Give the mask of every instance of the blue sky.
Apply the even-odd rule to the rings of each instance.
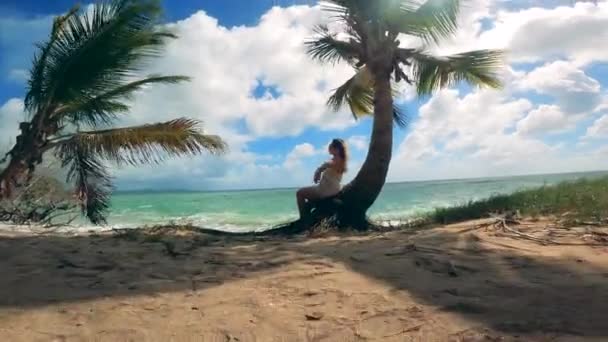
[[[365,155],[371,126],[370,119],[355,121],[346,110],[334,114],[324,106],[329,90],[348,78],[352,72],[346,65],[322,66],[306,58],[302,42],[311,34],[313,26],[328,20],[315,1],[243,0],[170,1],[165,0],[165,23],[181,37],[168,45],[166,55],[152,64],[149,71],[170,74],[188,74],[194,78],[189,84],[171,88],[163,87],[146,90],[133,100],[131,116],[122,120],[121,125],[164,120],[183,115],[204,121],[206,130],[224,136],[232,148],[227,156],[172,160],[160,166],[114,170],[120,189],[165,188],[213,189],[294,186],[308,184],[315,167],[326,158],[325,146],[334,136],[349,140],[352,154],[350,178],[354,176]],[[394,158],[389,176],[391,181],[443,178],[478,177],[533,173],[594,170],[608,168],[608,148],[605,137],[608,132],[608,52],[599,49],[608,39],[608,3],[526,0],[473,0],[461,13],[460,30],[454,39],[427,49],[441,55],[482,48],[500,48],[509,50],[507,64],[502,72],[505,85],[503,90],[481,90],[462,85],[422,99],[414,99],[411,90],[404,89],[398,101],[411,119],[407,129],[395,129]],[[4,0],[0,6],[0,149],[10,145],[16,123],[23,117],[21,105],[35,42],[46,39],[53,16],[70,8],[73,1]],[[405,37],[402,42],[419,46],[421,42]]]

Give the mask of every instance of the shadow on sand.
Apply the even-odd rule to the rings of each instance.
[[[489,247],[488,241],[475,235],[446,230],[431,234],[399,232],[363,237],[334,238],[313,240],[272,238],[222,237],[194,234],[182,234],[139,236],[29,236],[0,238],[0,311],[38,307],[52,304],[91,300],[107,297],[121,297],[180,291],[200,291],[232,281],[274,272],[293,263],[327,260],[339,263],[360,274],[384,283],[394,291],[406,293],[420,303],[458,314],[498,331],[510,334],[551,333],[593,337],[608,336],[608,269],[600,269],[582,259],[533,255],[533,246],[527,250],[506,246]],[[606,255],[606,248],[596,251]]]

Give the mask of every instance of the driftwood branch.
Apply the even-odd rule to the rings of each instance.
[[[78,216],[74,214],[77,207],[76,204],[64,189],[62,184],[51,177],[37,176],[21,187],[17,189],[17,193],[13,194],[11,198],[0,201],[0,222],[6,222],[19,225],[35,225],[48,227],[71,224]]]
[[[37,204],[29,202],[22,203],[12,206],[0,206],[0,222],[7,222],[20,225],[29,225],[33,224],[45,226],[64,225],[72,223],[76,217],[72,217],[63,222],[57,222],[58,217],[66,216],[76,208],[74,204],[63,202],[53,202],[41,204]]]
[[[568,241],[562,242],[550,237],[540,237],[525,233],[514,227],[523,224],[519,220],[519,215],[511,213],[504,215],[499,215],[491,214],[492,221],[481,224],[473,228],[474,229],[485,228],[486,230],[492,227],[497,231],[501,232],[510,237],[523,239],[535,242],[544,245],[572,245],[595,246],[605,246],[605,243],[608,242],[608,233],[593,231],[587,231],[584,233],[573,233],[573,237],[583,238],[581,239],[590,238],[596,242],[583,242],[581,243]],[[545,227],[545,232],[554,238],[556,234],[550,232],[548,227]]]

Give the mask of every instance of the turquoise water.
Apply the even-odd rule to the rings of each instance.
[[[173,192],[151,193],[118,193],[113,196],[109,224],[114,227],[133,227],[171,222],[180,223],[191,223],[203,227],[231,231],[244,231],[264,229],[296,218],[295,189],[273,189],[223,192]],[[387,184],[369,213],[373,220],[395,220],[402,219],[440,207],[458,204],[471,200],[485,198],[495,194],[513,192],[517,190],[583,177],[593,177],[600,173],[575,173],[569,174],[540,175],[494,178],[396,183]]]

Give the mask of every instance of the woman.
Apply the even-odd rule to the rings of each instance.
[[[328,152],[333,156],[331,160],[322,164],[316,171],[314,175],[314,180],[315,186],[305,187],[298,190],[296,195],[300,218],[304,217],[306,213],[306,203],[324,198],[333,196],[339,193],[341,189],[341,182],[343,174],[347,171],[348,154],[345,142],[341,139],[333,139],[328,148]]]

